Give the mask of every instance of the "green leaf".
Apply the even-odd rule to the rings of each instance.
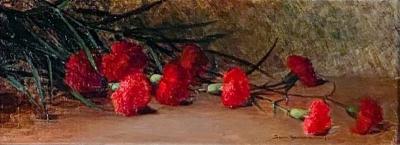
[[[106,17],[106,18],[100,21],[91,23],[89,24],[96,25],[101,25],[113,23],[122,19],[127,18],[134,15],[137,15],[150,10],[152,8],[156,6],[161,4],[167,0],[158,0],[160,1],[156,1],[149,4],[145,4],[135,9],[122,14],[113,14],[109,16],[111,17]]]
[[[100,48],[102,47],[98,45],[94,39],[94,36],[88,31],[86,31],[85,34],[88,38],[90,42],[91,42],[94,47],[95,45],[95,48]]]
[[[12,86],[18,90],[18,91],[23,92],[24,92],[25,94],[26,90],[25,86],[20,83],[15,77],[9,75],[8,74],[7,79]]]
[[[347,107],[346,110],[346,111],[348,114],[349,115],[354,118],[356,118],[359,111],[359,107],[355,105],[351,105]]]
[[[51,45],[38,35],[31,29],[26,26],[25,26],[27,31],[31,34],[33,38],[37,40],[37,42],[40,42],[38,43],[42,45],[47,49],[42,52],[49,54],[47,55],[50,55],[59,57],[63,57],[63,55],[60,55],[60,53],[54,49],[55,48],[51,46]],[[35,23],[29,18],[27,18],[27,22],[28,20],[31,23]],[[41,51],[40,49],[39,51]]]
[[[89,48],[85,43],[85,42],[81,36],[80,36],[78,32],[69,22],[63,15],[60,11],[59,9],[55,9],[55,10],[58,14],[63,22],[65,23],[68,28],[74,35],[78,41],[79,42],[79,46],[83,49],[86,54],[87,57],[92,67],[97,71],[98,71],[98,69],[95,62],[93,57]]]
[[[293,109],[290,109],[289,114],[290,116],[296,119],[303,120],[308,113],[308,111],[304,109],[295,108],[291,108]]]
[[[51,60],[49,56],[46,56],[47,60],[48,68],[48,75],[50,84],[49,85],[49,94],[51,98],[52,96],[52,92],[54,83],[53,80],[53,71],[52,64]]]
[[[62,9],[63,9],[67,6],[69,5],[70,1],[71,0],[61,0],[57,2],[57,5],[56,3],[57,8]]]
[[[153,85],[154,85],[158,84],[162,77],[162,75],[158,74],[153,74],[152,76],[151,74],[150,81]]]
[[[148,41],[147,44],[150,46],[148,47],[147,47],[149,51],[155,62],[159,72],[162,72],[163,68],[160,60],[158,55],[157,54],[154,50],[153,47],[157,47],[157,44],[156,44],[152,42]]]
[[[19,91],[23,93],[28,96],[30,102],[35,105],[35,106],[40,107],[39,104],[38,105],[34,98],[27,90],[25,86],[18,81],[15,77],[8,75],[6,78],[6,79],[11,85],[12,86],[18,90]]]
[[[109,52],[110,50],[110,49],[100,38],[99,33],[98,35],[98,30],[88,30],[88,32],[91,37],[90,37],[94,43],[96,43],[97,44],[99,48],[101,48],[105,51]]]
[[[34,79],[38,93],[40,97],[40,105],[42,105],[44,107],[46,105],[45,100],[45,95],[44,90],[42,86],[38,70],[37,69],[32,62],[31,58],[28,56],[26,56],[27,61],[30,66],[32,70],[33,79]]]
[[[212,84],[209,84],[207,87],[207,92],[211,94],[220,94],[222,90],[222,83],[216,83]]]
[[[71,95],[75,97],[77,99],[83,103],[87,106],[91,108],[98,108],[96,104],[95,104],[91,101],[85,98],[79,93],[75,91],[70,91]]]

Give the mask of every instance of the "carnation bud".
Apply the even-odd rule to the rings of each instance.
[[[120,86],[120,84],[118,83],[109,83],[108,85],[111,90],[113,91],[117,90]]]
[[[162,75],[158,74],[153,74],[152,76],[151,74],[150,81],[153,85],[154,85],[158,84],[162,77]]]
[[[359,107],[355,105],[351,105],[347,107],[346,106],[346,111],[348,114],[349,115],[354,118],[357,118],[357,115],[359,111]]]
[[[292,118],[298,119],[300,120],[304,120],[305,116],[308,114],[308,110],[297,108],[292,108],[294,109],[290,109],[289,114]]]
[[[222,89],[222,83],[216,83],[212,84],[209,84],[207,87],[207,93],[213,94],[217,94],[216,95],[221,93]]]

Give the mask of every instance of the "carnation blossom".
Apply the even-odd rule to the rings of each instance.
[[[321,99],[317,99],[312,102],[310,107],[309,109],[309,113],[305,118],[303,124],[304,133],[306,134],[315,135],[326,135],[330,129],[331,127],[330,107],[322,100]]]
[[[305,86],[311,87],[319,85],[323,83],[323,80],[317,77],[316,72],[315,74],[314,69],[310,60],[307,58],[300,56],[296,55],[292,55],[287,58],[287,65],[290,69],[292,73],[294,73]]]
[[[132,72],[137,71],[143,71],[143,70],[147,63],[147,57],[143,52],[143,48],[139,45],[135,43],[124,41],[119,41],[112,44],[111,49],[112,49],[110,54],[107,54],[103,56],[102,61],[102,72],[108,80],[109,81],[119,81]]]
[[[158,88],[156,94],[156,99],[160,104],[176,106],[176,105],[180,105],[183,101],[186,101],[189,97],[189,93],[188,89],[189,85],[189,75],[186,69],[183,68],[178,62],[174,61],[172,61],[164,66],[163,75],[159,83]]]
[[[245,73],[245,72],[238,67],[234,67],[225,73],[223,77],[222,92],[221,100],[224,106],[231,108],[236,108],[244,105],[248,100],[250,96],[250,88],[248,79]]]
[[[364,98],[360,100],[360,106],[359,111],[357,115],[357,119],[355,127],[352,128],[352,131],[356,133],[364,135],[365,134],[367,134],[373,131],[373,129],[377,128],[379,124],[383,121],[382,113],[382,109],[375,100],[374,100],[370,98]]]
[[[100,91],[102,91],[106,85],[105,79],[93,68],[87,58],[86,53],[82,50],[74,54],[70,55],[65,65],[65,75],[64,82],[73,90],[82,93],[92,93]],[[94,59],[96,63],[96,64],[100,64],[101,59],[96,55],[94,55]]]
[[[112,102],[114,107],[114,111],[118,114],[125,116],[130,116],[135,115],[142,110],[147,107],[147,106],[151,99],[150,94],[151,96],[151,86],[149,81],[145,74],[141,72],[132,72],[132,73],[128,75],[120,82],[120,86],[119,87],[111,96]]]
[[[183,50],[181,55],[180,62],[182,66],[183,67],[188,70],[188,71],[192,77],[195,77],[200,75],[203,74],[206,69],[208,63],[208,59],[204,53],[198,45],[192,44],[187,44],[183,46]]]

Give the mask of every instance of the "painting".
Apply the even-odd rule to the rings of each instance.
[[[0,144],[350,144],[399,144],[399,57],[399,39],[400,29],[398,1],[393,0],[381,1],[332,0],[324,1],[288,0],[0,0]]]

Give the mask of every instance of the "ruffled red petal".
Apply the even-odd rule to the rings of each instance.
[[[178,63],[174,61],[173,61],[164,66],[163,75],[162,79],[160,80],[156,94],[156,99],[160,104],[176,106],[176,105],[180,105],[181,102],[187,100],[189,97],[189,89],[188,91],[189,84],[188,79],[189,75],[186,69],[185,69]]]
[[[352,128],[352,131],[359,134],[366,134],[370,133],[372,129],[377,127],[383,120],[382,109],[375,100],[374,100],[370,98],[362,98],[364,99],[360,100],[360,106],[355,127]]]
[[[95,70],[91,65],[88,60],[86,54],[83,50],[81,50],[76,53],[71,55],[68,59],[65,65],[65,76],[64,81],[69,87],[78,92],[83,93],[91,93],[100,91],[104,88],[106,83],[105,82],[104,78],[98,73]],[[94,55],[94,57],[96,64],[100,64],[101,59],[96,55]]]
[[[225,73],[223,78],[222,93],[221,100],[224,106],[231,108],[236,108],[244,105],[248,100],[250,96],[250,88],[248,79],[245,73],[238,67],[236,67],[231,69]]]
[[[103,56],[102,61],[102,72],[108,80],[109,81],[119,81],[129,74],[136,71],[142,71],[146,65],[147,63],[147,56],[144,54],[141,46],[137,44],[125,41],[120,41],[113,43],[111,49],[112,49],[110,54],[107,54]]]
[[[331,123],[330,110],[328,105],[322,100],[318,99],[313,101],[309,109],[309,114],[305,117],[303,125],[304,132],[305,134],[316,135],[326,135],[330,129],[331,127]]]
[[[151,99],[151,86],[146,75],[141,72],[133,72],[125,77],[120,83],[120,87],[111,95],[112,102],[114,107],[114,111],[118,114],[125,116],[129,116],[136,115],[139,111],[143,109],[147,106]]]
[[[208,59],[204,53],[198,45],[192,44],[187,44],[183,46],[183,50],[181,55],[180,62],[182,66],[183,67],[188,70],[192,77],[195,77],[204,73],[208,64]]]
[[[309,87],[317,86],[317,85],[321,84],[321,79],[319,79],[314,71],[314,69],[310,60],[307,58],[300,56],[296,55],[292,55],[287,58],[287,65],[290,69],[299,79],[303,84]]]

